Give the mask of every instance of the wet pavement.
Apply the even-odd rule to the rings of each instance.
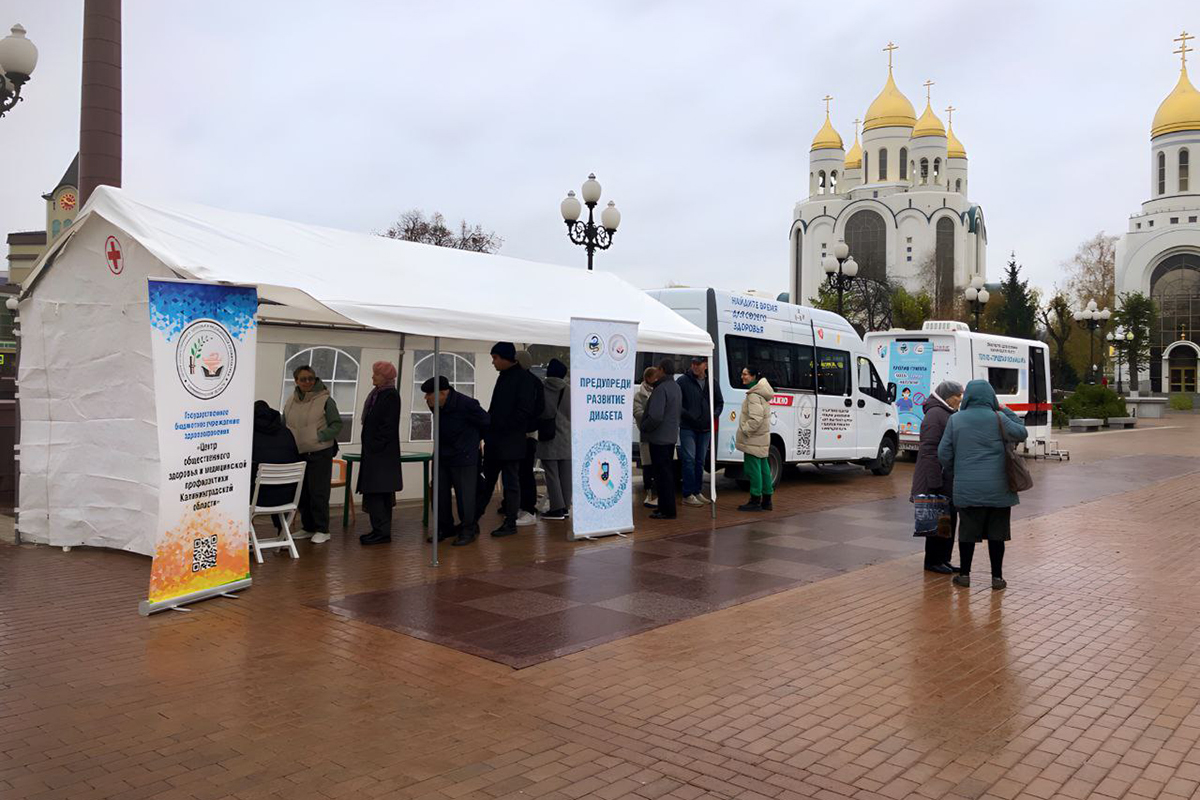
[[[567,543],[560,523],[444,552],[442,569],[431,570],[410,508],[391,548],[364,548],[339,531],[328,545],[301,544],[302,559],[269,556],[240,600],[209,600],[189,612],[138,618],[135,607],[147,587],[148,561],[125,553],[0,546],[0,797],[9,798],[577,798],[987,798],[1190,798],[1200,789],[1200,560],[1195,544],[1200,508],[1200,417],[1187,415],[1131,431],[1060,437],[1073,461],[1035,465],[1038,486],[1022,499],[1006,561],[1007,592],[958,588],[921,570],[920,542],[909,535],[908,464],[886,479],[859,474],[806,473],[787,480],[773,515],[747,522],[729,509],[741,497],[724,495],[716,528],[703,510],[684,512],[672,525],[639,524],[633,540]]]

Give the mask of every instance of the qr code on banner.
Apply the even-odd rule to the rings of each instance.
[[[217,542],[218,538],[216,534],[209,537],[195,539],[193,545],[193,552],[192,571],[197,572],[213,568],[217,566]]]
[[[798,456],[803,458],[812,454],[812,429],[805,427],[798,428],[797,444]]]

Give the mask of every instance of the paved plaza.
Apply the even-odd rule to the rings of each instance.
[[[909,463],[885,479],[858,472],[803,472],[787,478],[772,514],[748,518],[731,510],[743,495],[724,494],[715,527],[704,510],[682,509],[679,520],[654,525],[639,511],[638,532],[628,540],[568,543],[565,523],[544,523],[511,539],[442,550],[442,567],[432,570],[413,509],[391,547],[361,548],[350,534],[319,547],[303,542],[299,561],[270,554],[241,598],[207,600],[189,612],[137,617],[148,579],[147,559],[111,551],[0,546],[0,797],[9,798],[792,798],[1190,798],[1200,785],[1200,559],[1194,546],[1200,512],[1200,417],[1172,416],[1129,431],[1062,436],[1072,460],[1033,465],[1037,486],[1022,499],[1006,561],[1007,592],[992,592],[983,579],[967,591],[921,569],[920,542],[910,537]]]

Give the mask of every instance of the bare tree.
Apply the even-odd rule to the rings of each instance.
[[[1103,308],[1113,308],[1115,296],[1115,247],[1118,237],[1107,235],[1101,231],[1079,245],[1077,253],[1063,265],[1068,274],[1067,289],[1069,300],[1075,302],[1077,308],[1093,299]]]
[[[470,226],[465,220],[461,221],[457,233],[448,227],[441,212],[434,212],[428,219],[420,209],[412,209],[401,214],[397,221],[379,235],[389,238],[477,252],[493,253],[499,250],[504,240],[494,232],[485,230],[479,225]]]
[[[954,289],[953,280],[948,280],[951,276],[947,274],[939,275],[935,254],[932,250],[924,256],[919,263],[916,272],[922,291],[930,298],[932,305],[932,319],[951,319],[955,318],[958,295]]]
[[[1071,304],[1066,295],[1061,291],[1057,291],[1046,303],[1038,308],[1038,319],[1045,334],[1053,344],[1052,371],[1052,381],[1055,386],[1064,387],[1074,382],[1072,372],[1067,360],[1066,345],[1071,334],[1075,329]]]

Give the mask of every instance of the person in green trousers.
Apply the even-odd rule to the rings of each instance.
[[[755,512],[772,510],[773,483],[768,458],[770,443],[771,410],[770,403],[775,391],[755,366],[747,366],[742,369],[741,378],[747,390],[740,414],[735,442],[736,449],[744,453],[744,474],[750,483],[750,498],[748,502],[739,506],[738,511]]]

